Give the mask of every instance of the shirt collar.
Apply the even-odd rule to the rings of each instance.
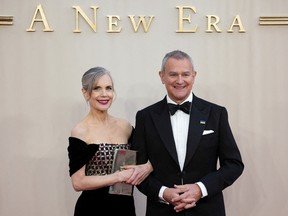
[[[193,96],[192,92],[191,90],[190,95],[185,99],[187,100],[184,100],[181,104],[187,101],[191,102],[192,104]],[[167,103],[177,104],[169,97],[169,96],[167,93]]]

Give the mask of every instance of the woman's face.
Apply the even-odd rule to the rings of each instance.
[[[110,107],[112,103],[114,95],[113,83],[109,75],[103,75],[94,86],[92,90],[91,95],[90,97],[86,98],[90,105],[91,109],[95,109],[101,111],[107,111]]]

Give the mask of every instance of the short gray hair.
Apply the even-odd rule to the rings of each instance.
[[[194,71],[194,66],[192,60],[192,58],[186,53],[182,51],[178,50],[173,50],[175,51],[172,51],[168,53],[164,56],[163,61],[162,59],[161,71],[164,71],[165,69],[166,64],[168,60],[168,59],[173,58],[179,60],[186,59],[190,61],[188,62],[190,62],[192,66],[192,70]]]

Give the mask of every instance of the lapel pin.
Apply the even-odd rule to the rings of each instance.
[[[202,120],[200,120],[200,124],[206,124],[206,121]]]

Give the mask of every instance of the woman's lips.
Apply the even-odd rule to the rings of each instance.
[[[108,104],[109,100],[98,100],[99,103],[103,105],[104,105]]]

